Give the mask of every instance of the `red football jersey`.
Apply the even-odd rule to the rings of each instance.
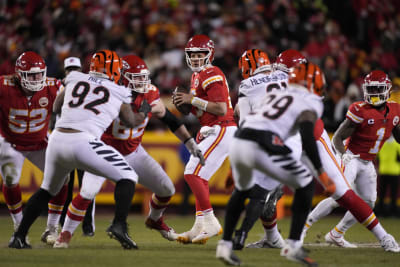
[[[33,151],[42,149],[47,146],[47,139],[48,127],[52,111],[53,104],[58,91],[62,88],[61,82],[57,79],[48,77],[46,81],[46,85],[42,90],[37,92],[31,97],[27,97],[18,85],[15,84],[11,76],[1,76],[0,79],[0,132],[7,142],[13,144],[15,149],[22,151]]]
[[[191,92],[196,96],[202,99],[213,102],[225,102],[227,105],[227,113],[223,116],[219,116],[206,112],[195,107],[192,108],[192,113],[198,117],[200,121],[201,126],[210,126],[214,125],[219,124],[223,126],[229,126],[236,125],[233,116],[233,110],[229,94],[229,90],[225,75],[223,73],[218,67],[214,66],[210,66],[205,68],[198,73],[193,73],[191,81]]]
[[[354,132],[348,140],[347,148],[354,154],[359,154],[361,159],[368,160],[372,160],[374,159],[386,140],[390,137],[393,129],[399,122],[400,109],[400,105],[395,102],[387,102],[385,110],[379,111],[371,105],[361,101],[354,103],[350,106],[346,115],[347,118],[358,125]]]
[[[153,113],[149,112],[147,116],[143,122],[138,126],[134,128],[129,128],[123,125],[118,118],[114,120],[102,136],[102,140],[107,144],[115,148],[123,155],[127,155],[135,151],[142,140],[143,135],[146,127]],[[159,91],[157,87],[151,84],[149,90],[146,94],[137,94],[136,98],[132,104],[133,111],[137,112],[145,98],[151,106],[154,106],[157,101],[161,101]]]

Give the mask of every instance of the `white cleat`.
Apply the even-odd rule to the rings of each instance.
[[[393,236],[389,234],[388,234],[383,237],[383,238],[380,242],[381,246],[383,247],[385,251],[389,252],[393,252],[397,253],[400,252],[400,248],[398,244],[395,240]]]
[[[59,236],[55,242],[53,246],[53,248],[67,248],[69,247],[69,243],[72,237],[72,234],[68,231],[62,231]]]
[[[197,236],[192,239],[192,243],[199,244],[204,244],[212,237],[222,234],[223,230],[217,218],[213,215],[206,215],[204,219],[204,223],[203,228],[201,231]]]
[[[283,247],[285,244],[285,242],[281,235],[280,235],[274,240],[269,240],[265,237],[258,241],[253,243],[246,245],[246,248],[283,248]]]
[[[177,241],[181,243],[186,244],[192,243],[192,240],[198,235],[199,235],[203,228],[204,219],[203,216],[196,216],[196,218],[195,222],[193,226],[190,230],[180,234],[177,234],[176,239]]]
[[[357,248],[357,246],[356,245],[349,242],[345,240],[343,236],[340,236],[338,237],[332,234],[332,231],[331,231],[325,235],[325,241],[330,244],[335,245],[339,247],[348,248]]]
[[[41,241],[49,245],[54,245],[54,244],[58,238],[58,226],[48,226],[41,236]]]
[[[218,243],[216,250],[216,258],[228,265],[239,266],[241,263],[240,259],[233,253],[232,248],[232,243],[224,240],[220,240]]]
[[[318,266],[318,262],[317,264],[312,258],[308,257],[308,250],[305,249],[301,246],[297,248],[291,247],[289,243],[290,242],[286,242],[284,246],[281,250],[280,255],[287,258],[289,260],[305,264],[306,265],[311,267],[315,267]]]

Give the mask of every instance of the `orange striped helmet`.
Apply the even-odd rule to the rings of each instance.
[[[121,70],[123,65],[121,59],[115,51],[107,50],[102,50],[97,52],[92,56],[90,64],[90,69],[89,73],[98,76],[111,80],[118,84],[121,76]]]
[[[323,73],[319,67],[315,64],[311,62],[300,64],[290,70],[289,75],[289,83],[293,83],[301,85],[306,87],[310,92],[318,95],[323,96],[326,85],[325,77]]]
[[[264,52],[258,49],[252,49],[245,51],[240,58],[238,64],[240,70],[243,78],[246,79],[258,73],[265,71],[271,71],[272,69],[268,55]]]

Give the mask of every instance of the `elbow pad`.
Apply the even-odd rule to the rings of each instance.
[[[183,123],[174,115],[166,108],[166,112],[164,116],[165,117],[160,118],[160,120],[166,124],[172,132],[175,132]]]
[[[322,165],[321,162],[319,155],[318,150],[314,136],[313,131],[314,133],[314,125],[315,124],[310,121],[305,121],[301,123],[300,122],[299,129],[301,136],[303,149],[313,164],[316,170],[320,169]]]

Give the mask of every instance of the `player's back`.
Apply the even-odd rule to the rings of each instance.
[[[66,83],[64,101],[62,108],[61,117],[56,123],[56,127],[70,128],[91,133],[99,138],[110,124],[118,115],[120,110],[121,104],[131,102],[131,91],[127,88],[116,84],[110,80],[79,72],[73,71],[66,77],[65,82]]]
[[[276,90],[285,90],[287,87],[288,75],[283,72],[278,70],[267,74],[263,73],[260,73],[250,77],[242,81],[239,87],[239,98],[238,102],[240,113],[240,121],[239,125],[248,114],[256,112],[257,103],[261,101],[267,93]]]
[[[296,120],[301,113],[308,110],[316,113],[319,118],[322,114],[323,109],[322,98],[307,91],[304,87],[291,85],[287,90],[281,91],[277,90],[267,94],[258,104],[256,108],[257,112],[255,114],[251,114],[246,117],[244,122],[241,128],[251,128],[261,130],[268,130],[273,132],[280,136],[284,140],[294,134],[298,131]]]

